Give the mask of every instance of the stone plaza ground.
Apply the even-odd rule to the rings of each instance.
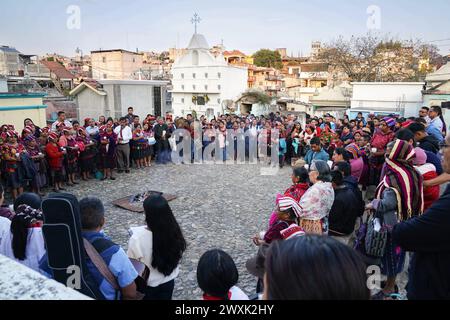
[[[291,184],[291,167],[285,167],[275,175],[261,175],[262,166],[249,164],[245,165],[181,165],[153,166],[149,168],[132,170],[130,174],[119,174],[116,180],[82,182],[79,186],[71,188],[68,192],[74,193],[79,199],[88,195],[98,197],[103,200],[106,210],[106,220],[105,233],[126,250],[129,237],[129,227],[144,225],[144,215],[127,211],[112,205],[111,201],[148,190],[154,190],[174,194],[179,198],[169,202],[189,245],[180,266],[181,272],[175,283],[174,299],[200,299],[202,294],[196,283],[196,267],[200,256],[209,249],[219,248],[229,253],[234,259],[239,271],[239,286],[248,294],[254,294],[256,286],[256,278],[249,274],[245,267],[246,260],[257,252],[257,248],[251,240],[254,235],[267,228],[268,219],[273,209],[277,192],[284,192]]]

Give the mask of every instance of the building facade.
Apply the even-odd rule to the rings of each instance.
[[[20,68],[20,61],[19,57],[20,53],[14,48],[13,48],[6,46],[0,46],[0,74],[9,76],[12,75],[18,75]]]
[[[94,80],[128,80],[133,79],[134,75],[143,68],[143,56],[142,54],[120,49],[115,50],[108,50],[92,51],[91,55],[92,75]]]
[[[397,114],[404,117],[408,117],[417,116],[419,110],[423,105],[422,91],[424,84],[423,82],[353,82],[353,95],[351,102],[350,117],[356,117],[358,112],[362,112],[365,116],[369,113],[373,113],[382,115],[393,114]]]
[[[198,34],[194,34],[188,46],[186,54],[180,57],[172,66],[171,72],[172,76],[172,107],[173,113],[177,116],[184,116],[194,111],[199,115],[205,115],[209,117],[222,113],[225,105],[227,101],[235,101],[247,88],[248,72],[246,67],[234,66],[228,64],[222,54],[215,56],[211,54],[209,46],[203,35]]]
[[[47,125],[46,120],[46,106],[43,101],[45,94],[39,93],[0,93],[0,124],[9,124],[14,125],[17,131],[23,130],[24,124],[24,118],[31,118],[35,124],[40,127],[44,127]]]
[[[100,80],[94,83],[90,82],[83,82],[78,87],[71,91],[70,95],[75,97],[78,107],[78,119],[93,118],[97,118],[101,115],[114,118],[119,118],[127,114],[127,110],[130,106],[134,108],[134,113],[143,119],[149,114],[160,116],[165,114],[166,110],[166,96],[168,81],[134,80]]]

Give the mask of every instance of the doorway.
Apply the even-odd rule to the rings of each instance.
[[[243,114],[250,113],[251,115],[252,109],[252,104],[242,103],[241,106],[241,114]]]

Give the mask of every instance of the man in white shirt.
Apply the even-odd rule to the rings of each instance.
[[[66,120],[65,112],[61,111],[59,111],[58,114],[58,118],[52,125],[51,130],[54,132],[58,131],[57,130],[57,126],[61,123],[63,123],[65,127],[72,127],[72,125],[70,121]]]
[[[126,173],[130,173],[130,147],[129,143],[132,138],[132,133],[131,129],[128,125],[128,121],[127,118],[123,117],[120,120],[120,125],[114,131],[118,137],[118,144],[116,150],[117,159],[118,165],[118,173],[122,173],[125,170]]]

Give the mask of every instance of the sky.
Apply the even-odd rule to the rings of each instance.
[[[129,50],[162,51],[172,47],[186,47],[194,31],[191,19],[195,11],[202,17],[197,31],[204,35],[211,46],[223,42],[227,50],[239,49],[248,55],[262,48],[287,48],[287,53],[296,56],[309,54],[312,41],[330,42],[340,36],[362,35],[369,32],[368,24],[377,28],[371,32],[390,35],[402,39],[419,39],[439,46],[442,54],[450,54],[450,21],[438,13],[450,13],[450,0],[429,0],[425,2],[416,0],[308,0],[151,0],[0,0],[0,45],[12,46],[26,54],[58,53],[74,57],[76,48],[80,48],[87,55],[91,50],[120,48]],[[379,14],[368,14],[367,9],[372,6],[379,7]]]

